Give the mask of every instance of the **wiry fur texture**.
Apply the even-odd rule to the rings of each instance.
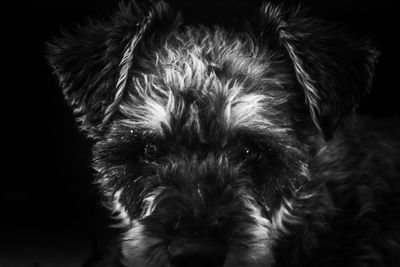
[[[107,266],[153,267],[172,266],[180,267],[203,266],[245,267],[256,266],[393,266],[399,260],[400,232],[399,130],[385,130],[384,126],[350,116],[358,101],[370,89],[377,54],[367,41],[354,40],[339,29],[304,14],[267,3],[260,7],[260,13],[245,31],[227,30],[220,26],[210,27],[185,24],[179,13],[174,11],[163,0],[124,4],[109,22],[99,22],[80,29],[77,34],[67,34],[49,46],[49,59],[82,128],[94,140],[94,167],[98,174],[97,181],[123,233],[116,249],[117,253]]]

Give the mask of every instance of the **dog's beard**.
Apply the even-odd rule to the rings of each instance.
[[[272,266],[274,259],[272,252],[272,247],[275,241],[288,230],[284,227],[287,220],[291,219],[291,223],[299,223],[301,220],[290,212],[291,205],[288,200],[284,202],[268,220],[263,214],[264,212],[252,195],[245,190],[241,190],[240,195],[240,201],[242,205],[241,214],[241,221],[236,224],[234,230],[229,234],[225,259],[224,264],[219,266],[230,267],[243,267]],[[153,218],[158,206],[162,209],[163,203],[158,201],[158,199],[166,199],[164,201],[168,201],[168,197],[164,193],[165,188],[157,188],[145,197],[143,203],[141,217],[132,219],[125,205],[121,203],[121,196],[122,190],[117,191],[114,195],[113,200],[113,209],[115,213],[115,219],[119,222],[118,226],[124,229],[124,233],[121,240],[121,250],[123,257],[122,261],[125,266],[147,266],[151,267],[174,266],[171,262],[168,253],[168,249],[169,241],[159,236],[148,228],[146,222]]]

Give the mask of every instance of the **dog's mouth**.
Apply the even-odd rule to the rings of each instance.
[[[169,259],[171,267],[270,267],[274,261],[272,254],[268,253],[261,257],[253,255],[249,252],[239,251],[239,248],[228,250],[224,250],[224,249],[211,244],[205,244],[201,247],[193,245],[190,247],[186,247],[172,252],[169,246],[168,249]]]
[[[200,267],[204,266],[215,267],[223,267],[224,265],[227,253],[227,247],[214,242],[187,242],[174,240],[169,244],[167,249],[170,261],[174,267]]]

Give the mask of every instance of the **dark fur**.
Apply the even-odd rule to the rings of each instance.
[[[124,3],[108,22],[97,22],[56,40],[49,47],[49,60],[61,82],[66,99],[72,107],[82,130],[97,141],[94,146],[94,167],[98,173],[98,182],[124,233],[116,248],[116,255],[104,266],[226,266],[395,266],[400,249],[400,230],[399,131],[388,128],[389,124],[374,122],[350,115],[360,99],[370,89],[377,53],[367,41],[355,40],[340,29],[301,13],[267,3],[260,8],[260,12],[244,31],[227,30],[221,27],[186,25],[180,15],[162,1],[145,1],[144,4]],[[133,39],[137,40],[129,63],[121,61]],[[129,69],[125,87],[119,84],[124,66]]]

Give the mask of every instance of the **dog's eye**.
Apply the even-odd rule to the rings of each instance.
[[[244,145],[246,146],[242,147],[241,154],[241,156],[248,160],[259,160],[261,157],[262,156],[262,152],[258,149],[248,145]]]
[[[156,159],[160,155],[160,151],[158,147],[154,144],[153,143],[149,143],[145,145],[144,150],[144,156],[149,159]]]

